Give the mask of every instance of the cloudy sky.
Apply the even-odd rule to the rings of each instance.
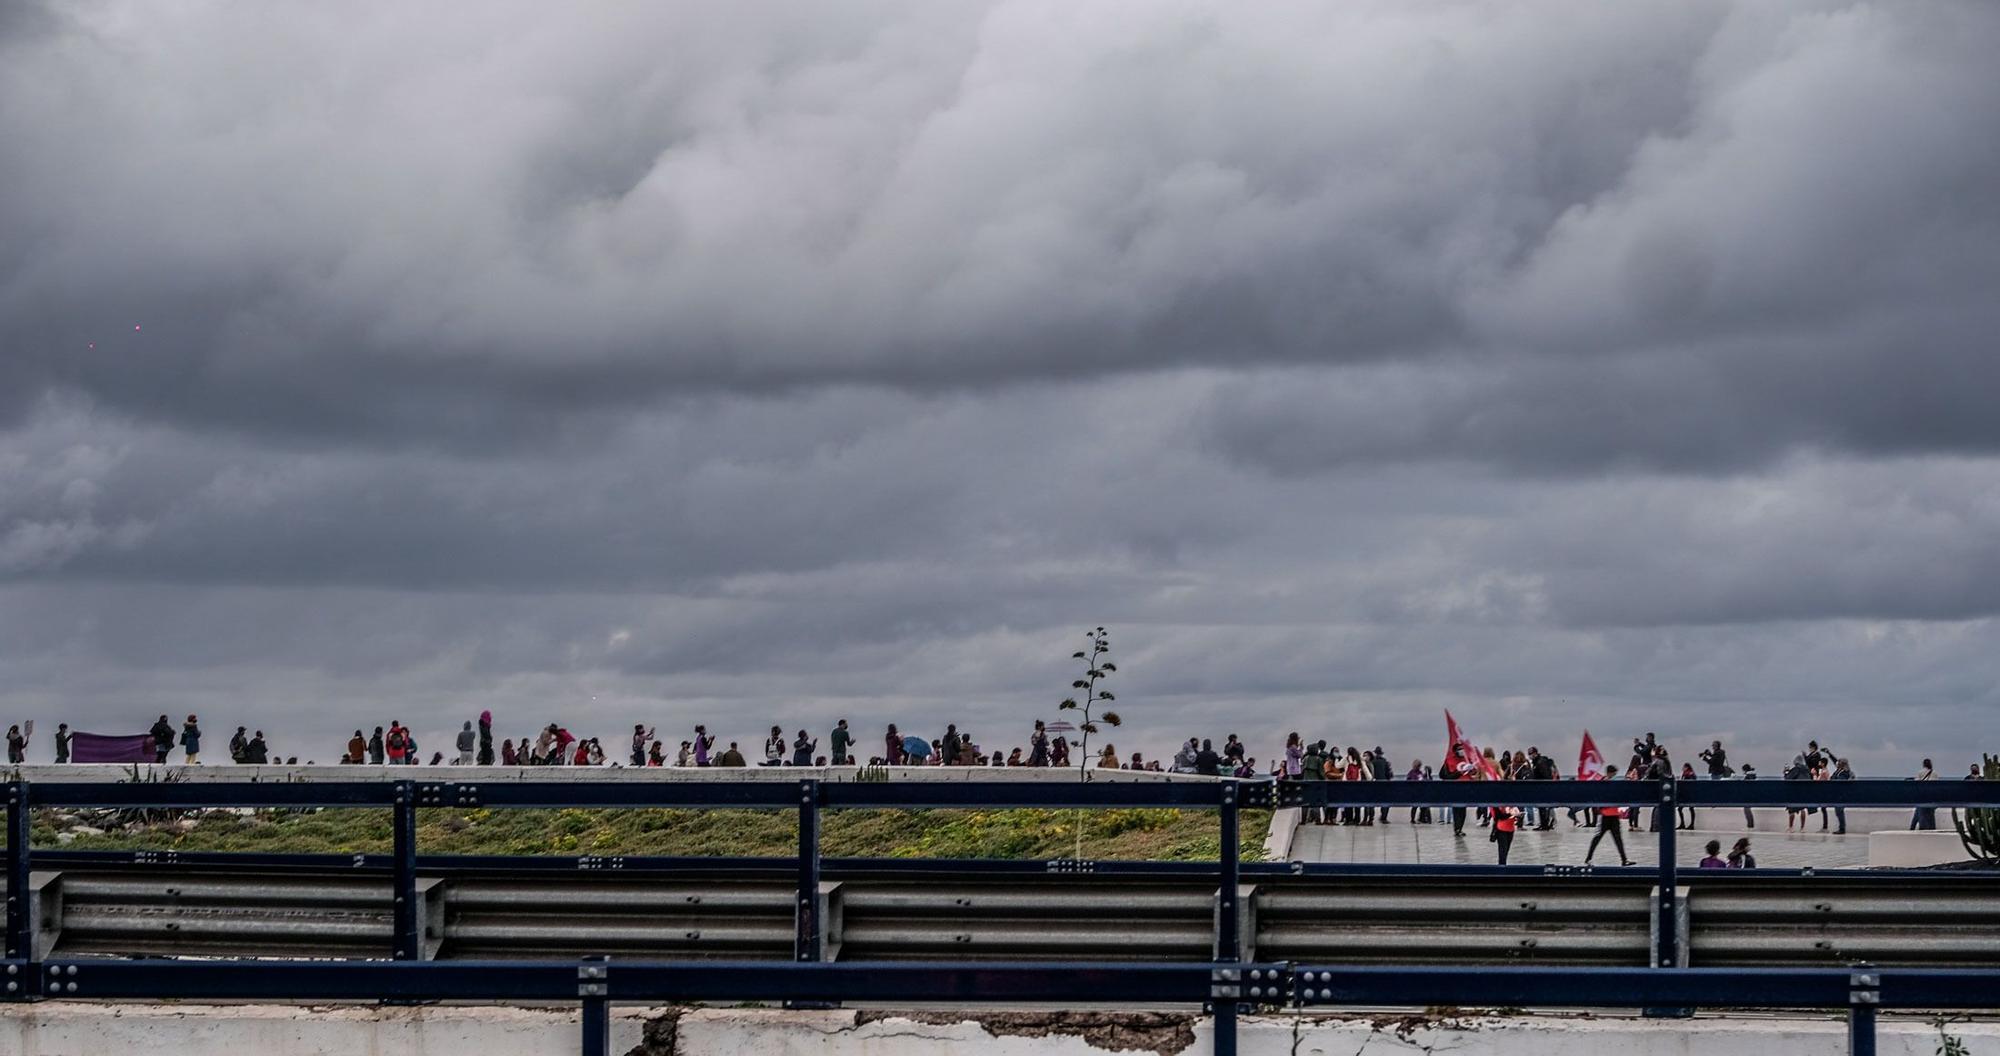
[[[766,724],[965,725],[1004,748],[1065,693],[1084,627],[1112,628],[1126,751],[1237,729],[1263,758],[1287,730],[1436,757],[1448,706],[1480,741],[1574,754],[1578,731],[1726,740],[1767,769],[1809,735],[1840,746],[1864,772],[1905,773],[1924,753],[1955,769],[2000,726],[2000,5],[1963,2],[1319,2],[1207,0],[623,4],[12,0],[0,5],[0,710],[103,732],[140,730],[160,711],[265,727],[282,753],[331,759],[352,727],[402,717],[432,738],[484,707],[510,736],[552,718],[608,736],[640,719],[752,741]]]

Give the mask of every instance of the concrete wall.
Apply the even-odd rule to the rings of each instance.
[[[49,1002],[6,1006],[0,1013],[0,1056],[83,1056],[111,1052],[144,1052],[152,1056],[241,1052],[267,1056],[328,1053],[373,1056],[538,1056],[576,1053],[580,1038],[573,1011],[472,1007],[298,1009],[282,1005],[174,1006]],[[931,1056],[944,1052],[989,1056],[1090,1056],[1108,1051],[1204,1056],[1212,1050],[1208,1020],[1173,1012],[990,1012],[971,1017],[949,1012],[791,1011],[751,1009],[619,1010],[613,1023],[613,1052],[657,1056]],[[1365,1051],[1422,1056],[1456,1050],[1503,1056],[1822,1056],[1846,1052],[1845,1025],[1836,1016],[1704,1017],[1681,1021],[1540,1016],[1444,1018],[1386,1013],[1368,1018],[1246,1018],[1238,1035],[1244,1056],[1348,1056]],[[1883,1016],[1878,1033],[1880,1056],[1933,1056],[1939,1031],[1925,1018]],[[2000,1054],[2000,1023],[1988,1021],[1949,1026],[1975,1056]]]

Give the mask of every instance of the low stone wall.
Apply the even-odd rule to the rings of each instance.
[[[444,1006],[416,1008],[46,1003],[0,1006],[0,1056],[90,1056],[113,1051],[165,1056],[242,1052],[268,1056],[337,1053],[401,1056],[472,1053],[482,1056],[552,1056],[577,1052],[580,1035],[574,1010]],[[704,1008],[695,1010],[621,1009],[614,1015],[612,1052],[636,1056],[936,1056],[941,1052],[979,1056],[1090,1056],[1111,1052],[1204,1056],[1212,1051],[1209,1020],[1177,1012],[997,1012],[797,1011]],[[1501,1056],[1685,1056],[1823,1056],[1846,1051],[1845,1025],[1838,1016],[1704,1016],[1689,1020],[1651,1020],[1623,1017],[1514,1016],[1494,1017],[1386,1013],[1360,1017],[1250,1017],[1239,1028],[1239,1047],[1244,1056],[1347,1056],[1364,1051],[1422,1056],[1456,1050]],[[1933,1056],[1941,1041],[1938,1027],[1923,1017],[1883,1015],[1878,1030],[1879,1056]],[[1954,1023],[1945,1028],[1976,1056],[2000,1051],[2000,1022]]]
[[[1077,782],[1080,774],[1076,769],[977,766],[855,767],[750,766],[737,768],[623,767],[528,767],[324,765],[188,765],[170,764],[35,764],[7,767],[2,772],[7,780],[82,782],[159,781],[300,782],[323,781],[446,781],[463,783],[525,781],[640,781],[673,783],[723,780],[793,782],[812,777],[829,783],[868,780],[948,782],[1007,781]],[[1197,775],[1105,769],[1091,771],[1091,781],[1158,781],[1214,782],[1222,779]]]

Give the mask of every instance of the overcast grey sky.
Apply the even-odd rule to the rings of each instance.
[[[1064,696],[1084,627],[1112,628],[1127,752],[1238,730],[1264,760],[1287,730],[1435,759],[1448,706],[1479,741],[1573,757],[1583,725],[1608,747],[1647,729],[1685,746],[1719,736],[1766,769],[1815,736],[1872,773],[1959,766],[2000,729],[2000,76],[2000,4],[1678,1],[1603,3],[845,0],[830,4],[269,3],[11,0],[0,6],[0,711],[107,733],[142,729],[160,711],[267,729],[281,753],[332,759],[345,732],[401,717],[432,737],[490,707],[507,737],[554,718],[607,738],[641,718],[675,739],[698,720],[749,744],[766,725],[965,726],[1004,749]]]

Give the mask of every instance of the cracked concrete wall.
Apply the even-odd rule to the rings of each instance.
[[[247,1051],[267,1056],[337,1053],[358,1056],[550,1056],[576,1053],[580,1033],[574,1008],[417,1007],[412,1008],[43,1003],[0,1006],[0,1056],[94,1056],[103,1052],[142,1051],[154,1056]],[[1172,1012],[923,1012],[703,1008],[690,1010],[618,1009],[613,1022],[613,1051],[631,1056],[934,1056],[944,1051],[985,1056],[1098,1056],[1110,1052],[1188,1056],[1207,1056],[1212,1046],[1208,1019]],[[1822,1056],[1846,1052],[1845,1022],[1833,1016],[1706,1016],[1691,1020],[1538,1016],[1437,1018],[1417,1015],[1353,1019],[1261,1017],[1244,1020],[1239,1040],[1242,1056],[1443,1056],[1453,1052],[1497,1056]],[[1923,1017],[1884,1016],[1878,1036],[1879,1056],[1934,1056],[1940,1045],[1939,1029]],[[1949,1024],[1971,1056],[2000,1056],[2000,1020]]]

